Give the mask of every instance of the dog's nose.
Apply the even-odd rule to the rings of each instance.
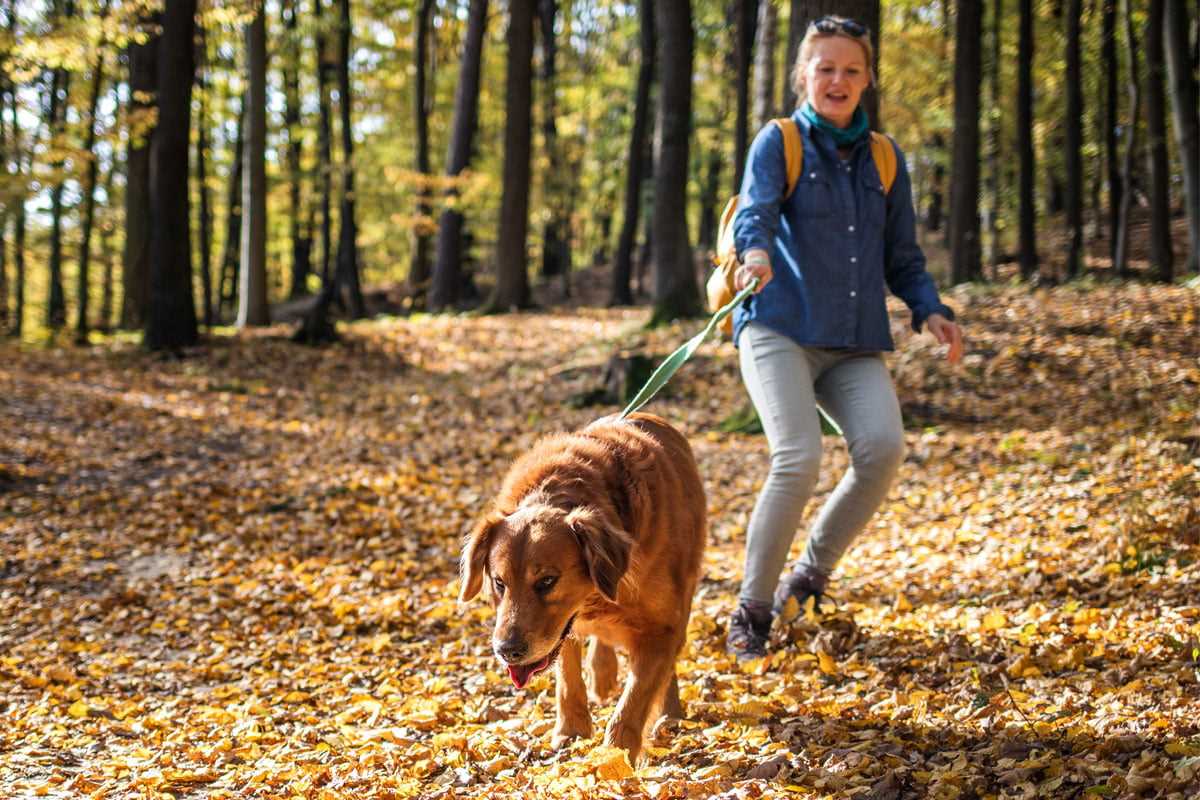
[[[528,651],[528,646],[526,642],[522,640],[514,638],[510,638],[496,645],[496,652],[503,660],[509,663],[514,663],[519,661],[527,655]]]

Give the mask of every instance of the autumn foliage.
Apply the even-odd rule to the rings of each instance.
[[[2,346],[0,369],[0,796],[77,798],[722,797],[1197,797],[1200,781],[1200,298],[1192,288],[1129,288],[977,289],[949,293],[970,337],[964,365],[951,369],[894,314],[899,350],[890,358],[905,414],[908,458],[890,498],[834,577],[832,609],[778,631],[769,659],[740,668],[723,653],[724,626],[740,577],[744,528],[767,462],[763,437],[718,433],[719,422],[744,404],[731,344],[707,344],[650,407],[690,436],[707,487],[712,532],[679,679],[689,718],[652,738],[650,765],[636,772],[597,739],[552,752],[553,683],[546,675],[517,693],[489,651],[490,608],[455,604],[458,544],[512,460],[545,432],[576,428],[613,408],[573,408],[566,401],[593,385],[614,347],[665,355],[695,324],[644,332],[645,310],[578,310],[481,318],[419,317],[352,324],[340,345],[314,350],[289,344],[284,329],[216,338],[182,359],[164,360],[121,343],[88,350]],[[829,438],[819,494],[827,494],[846,463],[845,447]],[[611,711],[611,701],[596,709],[598,731]]]

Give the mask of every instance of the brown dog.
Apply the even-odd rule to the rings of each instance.
[[[603,418],[579,432],[544,438],[512,466],[492,507],[467,538],[461,560],[461,601],[476,596],[486,577],[497,612],[492,647],[519,689],[558,658],[556,747],[572,737],[591,737],[592,727],[582,675],[582,637],[595,636],[602,645],[621,648],[628,654],[629,676],[606,731],[605,744],[624,748],[636,764],[647,725],[661,706],[671,717],[683,715],[673,668],[684,641],[706,535],[706,506],[702,485],[688,441],[660,417],[638,413],[626,419]],[[603,646],[593,652],[593,687],[602,687],[615,681],[613,653]]]

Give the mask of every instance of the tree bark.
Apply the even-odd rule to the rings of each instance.
[[[196,171],[199,206],[198,234],[200,239],[198,253],[201,281],[203,323],[206,328],[211,328],[214,323],[213,294],[211,263],[211,231],[212,227],[211,194],[208,185],[207,167],[209,146],[208,137],[208,94],[205,74],[208,65],[206,31],[198,27],[197,46],[197,76],[196,91],[198,95],[197,110],[198,114],[196,144]]]
[[[486,306],[489,311],[506,311],[530,306],[526,248],[530,171],[533,9],[533,0],[509,0],[510,24],[507,39],[506,117],[502,197],[500,211],[500,222],[496,256],[496,286]]]
[[[57,175],[50,191],[51,217],[48,294],[46,324],[52,331],[66,325],[66,309],[63,285],[62,223],[65,176],[62,172],[64,164],[62,157],[55,156],[50,166]],[[61,67],[52,70],[47,116],[50,146],[61,152],[62,143],[59,141],[66,119],[71,73]]]
[[[1146,55],[1148,71],[1146,76],[1147,152],[1150,177],[1151,216],[1150,221],[1150,241],[1151,267],[1158,280],[1169,283],[1174,280],[1174,262],[1170,226],[1171,213],[1169,191],[1170,177],[1166,126],[1167,104],[1165,95],[1164,54],[1164,29],[1165,13],[1164,0],[1150,0],[1146,32]],[[1190,168],[1185,159],[1184,170]]]
[[[1131,0],[1125,0],[1124,28],[1129,62],[1129,81],[1128,86],[1131,120],[1125,140],[1125,150],[1121,167],[1121,183],[1128,188],[1134,165],[1141,104],[1137,44],[1132,19]],[[1130,228],[1129,212],[1133,203],[1133,191],[1127,191],[1122,194],[1114,236],[1113,259],[1113,270],[1119,277],[1128,277],[1127,263]]]
[[[241,198],[244,167],[246,96],[244,92],[239,96],[235,137],[230,155],[231,164],[227,192],[226,228],[218,287],[218,316],[224,317],[234,306],[240,281],[239,272],[240,247],[243,211]]]
[[[571,172],[564,168],[562,148],[558,138],[556,122],[557,112],[557,44],[554,30],[558,7],[557,0],[538,0],[538,7],[542,48],[542,123],[543,141],[548,167],[544,180],[543,189],[547,210],[542,232],[543,249],[542,276],[546,279],[562,276],[562,297],[569,297],[569,275],[571,264],[571,256],[567,237],[569,198],[573,181]]]
[[[111,216],[100,227],[100,256],[103,267],[101,304],[97,321],[97,329],[107,332],[112,329],[113,315],[114,285],[113,286],[114,259],[113,238],[116,226]],[[119,168],[114,157],[105,180],[105,196],[111,200],[113,193],[114,176]]]
[[[1069,243],[1066,267],[1067,279],[1076,279],[1082,271],[1083,245],[1083,180],[1082,147],[1083,104],[1081,62],[1081,40],[1082,0],[1070,0],[1067,12],[1067,48],[1066,59],[1067,105],[1064,123],[1066,134],[1066,161],[1067,173],[1065,197]]]
[[[651,91],[654,77],[656,54],[656,36],[654,22],[654,0],[639,0],[640,44],[641,62],[638,69],[633,122],[629,143],[622,224],[615,256],[609,300],[609,306],[633,304],[631,284],[633,269],[633,253],[637,230],[641,217],[641,196],[645,162],[647,130],[650,113]]]
[[[8,275],[8,224],[10,216],[10,203],[6,203],[0,209],[0,338],[9,335],[9,303],[10,287]],[[10,156],[10,144],[6,119],[4,113],[8,97],[12,92],[9,82],[4,76],[0,76],[0,167],[6,186],[11,186],[12,176],[10,166],[12,156],[20,157],[14,143]]]
[[[245,110],[247,127],[243,157],[242,209],[244,217],[241,230],[240,285],[237,324],[239,328],[269,325],[270,317],[267,295],[266,256],[266,194],[267,190],[265,166],[266,116],[266,82],[267,64],[265,8],[260,6],[254,18],[245,28],[245,39],[249,77]]]
[[[487,23],[488,0],[470,0],[467,28],[460,64],[459,80],[456,88],[453,127],[447,158],[446,177],[450,179],[447,191],[446,209],[440,215],[435,264],[429,306],[433,310],[452,308],[458,303],[463,277],[462,264],[464,252],[463,241],[464,217],[455,204],[459,191],[455,181],[470,163],[477,124],[483,40]]]
[[[991,58],[990,91],[991,108],[988,115],[990,119],[988,130],[989,145],[988,152],[988,193],[989,197],[988,230],[990,275],[993,280],[997,280],[1002,249],[999,237],[999,220],[1002,208],[1001,189],[1003,182],[1001,176],[1001,129],[1003,101],[1001,97],[1001,34],[1003,22],[1003,0],[992,0],[993,19],[990,35]]]
[[[308,293],[307,282],[311,269],[311,241],[302,231],[304,209],[302,203],[302,180],[303,128],[301,124],[301,99],[299,79],[300,41],[298,29],[299,0],[284,0],[280,4],[284,33],[282,74],[284,90],[284,120],[287,142],[285,153],[288,177],[289,211],[289,232],[291,243],[291,269],[289,297],[294,299]]]
[[[170,0],[162,15],[163,25],[158,44],[158,121],[151,145],[151,206],[153,210],[150,249],[151,255],[150,272],[151,298],[144,343],[151,350],[173,350],[196,344],[198,336],[192,286],[188,176],[191,90],[194,82],[194,37],[196,0]]]
[[[352,96],[349,69],[352,25],[349,0],[340,0],[339,45],[337,73],[343,160],[343,189],[341,201],[339,238],[337,256],[337,271],[340,284],[347,296],[347,304],[352,319],[360,319],[367,315],[360,282],[360,266],[358,262],[356,217],[355,172],[352,118]]]
[[[661,324],[676,318],[698,316],[702,311],[686,216],[687,185],[692,106],[692,75],[694,51],[694,33],[690,0],[655,0],[656,23],[661,45],[660,79],[654,213],[654,309],[650,325]]]
[[[734,51],[737,111],[736,109],[734,168],[732,194],[740,191],[749,142],[750,79],[752,70],[759,0],[733,0],[736,15]],[[769,4],[770,0],[761,0]]]
[[[955,283],[977,280],[981,275],[978,208],[979,200],[980,129],[979,125],[981,72],[982,9],[981,3],[957,3],[956,26],[954,113],[955,119],[953,158],[953,180],[951,190],[952,276]]]
[[[418,175],[424,178],[430,175],[429,134],[428,124],[432,108],[432,93],[428,92],[426,69],[429,62],[429,43],[431,19],[434,8],[434,0],[420,0],[415,27],[415,44],[414,119],[416,136],[415,165]],[[413,238],[413,255],[408,278],[409,293],[417,307],[423,306],[430,276],[430,235],[425,226],[432,213],[429,200],[430,186],[422,182],[418,187],[416,209],[417,221]]]
[[[776,86],[776,61],[775,52],[778,23],[777,19],[776,0],[759,0],[754,57],[754,75],[753,79],[755,95],[753,116],[755,129],[760,129],[777,115]]]
[[[1194,72],[1200,59],[1200,53],[1188,56],[1189,16],[1184,0],[1166,0],[1164,21],[1168,72],[1173,108],[1172,118],[1175,136],[1182,163],[1190,248],[1186,268],[1188,272],[1200,274],[1200,94]],[[1200,35],[1197,35],[1197,49],[1200,50]]]
[[[320,274],[323,284],[329,283],[332,277],[331,266],[333,259],[332,230],[332,117],[330,88],[336,68],[336,59],[325,31],[323,16],[323,0],[313,0],[316,51],[319,113],[318,118],[318,170],[320,178],[321,244]]]
[[[706,170],[702,185],[697,244],[702,249],[714,250],[716,246],[716,237],[718,222],[717,218],[720,201],[720,177],[722,164],[724,160],[719,150],[713,149],[708,156]]]
[[[122,270],[122,294],[120,324],[124,329],[142,329],[147,322],[150,293],[149,270],[152,209],[150,199],[150,152],[155,118],[159,15],[140,20],[139,27],[151,31],[149,38],[141,44],[132,41],[128,47],[130,105],[126,117],[129,137],[126,159],[125,214],[125,235]]]
[[[1115,262],[1120,210],[1123,188],[1119,171],[1117,134],[1119,109],[1118,86],[1118,63],[1116,49],[1116,32],[1117,0],[1102,0],[1102,58],[1103,68],[1102,81],[1105,85],[1104,132],[1104,145],[1108,178],[1109,226],[1110,255]]]
[[[1019,196],[1020,266],[1022,278],[1032,280],[1038,269],[1038,258],[1036,244],[1036,227],[1034,198],[1035,168],[1033,141],[1033,102],[1032,65],[1034,50],[1033,21],[1033,0],[1019,0],[1019,29],[1017,127],[1020,164]]]
[[[98,174],[98,160],[94,151],[96,135],[96,116],[104,75],[106,37],[102,32],[99,40],[96,60],[93,69],[84,146],[88,161],[83,184],[83,211],[80,250],[77,280],[77,314],[75,338],[77,343],[86,345],[90,328],[89,303],[91,242],[95,216],[95,190]],[[102,31],[109,8],[109,0],[103,0],[99,20]]]

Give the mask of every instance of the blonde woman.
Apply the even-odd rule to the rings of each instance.
[[[903,458],[904,442],[899,403],[881,353],[894,349],[885,302],[885,287],[909,305],[914,330],[926,329],[948,348],[948,360],[956,363],[962,352],[962,337],[951,310],[941,302],[916,239],[910,180],[900,152],[894,185],[886,192],[870,150],[868,123],[859,99],[872,82],[873,50],[866,27],[850,19],[830,15],[811,22],[800,47],[792,78],[803,105],[793,114],[803,141],[803,171],[793,193],[787,197],[783,135],[777,125],[767,125],[751,145],[734,228],[740,262],[735,281],[739,289],[758,277],[759,289],[734,315],[734,333],[744,382],[765,428],[770,448],[770,468],[749,523],[743,583],[727,635],[728,650],[740,659],[765,655],[772,621],[794,596],[802,607],[809,598],[820,599],[833,568],[885,499]],[[837,422],[847,438],[852,464],[813,522],[800,562],[780,581],[788,552],[818,477],[822,440],[817,405]]]

